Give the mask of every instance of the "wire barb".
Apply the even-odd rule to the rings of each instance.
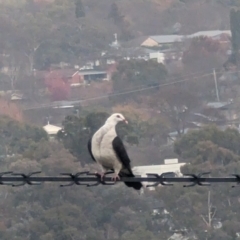
[[[203,172],[205,173],[201,173],[197,175],[193,174],[183,174],[184,176],[188,176],[192,177],[192,181],[194,182],[188,185],[184,185],[183,187],[192,187],[197,185],[202,186],[210,186],[210,183],[203,183],[201,179],[202,177],[202,176],[210,174],[212,172]]]
[[[81,183],[78,179],[79,179],[79,176],[86,174],[90,173],[88,172],[90,171],[85,171],[83,172],[79,172],[75,174],[69,173],[61,173],[61,175],[65,176],[69,176],[71,178],[71,182],[67,184],[63,185],[65,184],[60,185],[60,187],[66,187],[74,185],[74,184],[79,185],[87,185],[85,186],[89,185],[85,183]]]
[[[151,185],[147,185],[146,187],[155,187],[159,185],[160,184],[164,186],[173,186],[173,184],[169,183],[167,183],[164,181],[166,176],[170,174],[173,174],[173,172],[168,172],[164,173],[160,174],[162,175],[157,174],[153,174],[151,173],[145,174],[149,177],[151,177],[151,176],[156,178],[158,181]]]
[[[232,187],[232,188],[239,187],[240,183],[240,175],[238,174],[231,174],[232,177],[233,175],[236,179],[237,185],[233,186]]]
[[[108,171],[110,172],[106,172],[104,175],[103,180],[101,178],[100,174],[96,173],[88,173],[87,175],[91,176],[95,176],[97,177],[96,181],[97,179],[97,182],[92,184],[87,184],[87,187],[91,187],[101,185],[99,184],[106,185],[115,185],[115,182],[106,182],[105,177],[107,175],[109,175],[115,172],[113,171]]]
[[[104,173],[106,174],[102,178],[100,174],[92,173],[88,171],[73,173],[61,173],[62,176],[33,176],[33,175],[41,173],[40,171],[34,172],[28,174],[20,173],[13,173],[9,171],[0,173],[0,185],[10,185],[14,187],[28,185],[39,185],[43,182],[64,182],[64,184],[60,185],[61,187],[77,185],[91,187],[101,185],[113,185],[117,182],[145,182],[152,183],[146,186],[149,187],[157,187],[158,185],[167,186],[172,186],[172,183],[188,183],[188,185],[184,185],[184,187],[190,187],[198,185],[201,186],[208,186],[212,183],[236,183],[234,187],[240,186],[240,174],[232,174],[232,176],[226,177],[203,177],[207,174],[210,174],[210,172],[201,173],[197,175],[198,174],[185,174],[182,176],[167,176],[170,174],[174,174],[174,172],[165,172],[160,175],[156,173],[148,173],[146,177],[137,176],[133,177],[120,177],[120,179],[115,182],[109,175],[115,172],[112,171]]]
[[[28,173],[30,174],[18,173],[12,173],[12,175],[16,176],[20,176],[22,177],[21,181],[23,182],[19,184],[12,184],[12,187],[17,187],[22,186],[26,184],[31,185],[41,185],[41,182],[32,182],[30,179],[32,175],[39,174],[42,172],[40,171],[35,171],[37,172]]]
[[[0,179],[3,179],[2,178],[3,176],[7,174],[12,174],[12,172],[3,172],[1,173],[0,174]],[[0,185],[12,185],[12,183],[8,183],[4,182],[1,180],[0,180]]]

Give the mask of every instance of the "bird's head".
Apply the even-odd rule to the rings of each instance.
[[[107,125],[109,123],[111,123],[115,125],[120,122],[124,122],[124,123],[128,124],[128,122],[125,118],[121,113],[115,113],[111,115],[106,121]]]

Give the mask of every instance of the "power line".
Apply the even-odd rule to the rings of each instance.
[[[131,90],[125,91],[118,93],[114,93],[106,95],[101,95],[103,96],[89,98],[80,100],[72,101],[67,101],[69,105],[70,104],[76,104],[90,101],[99,100],[111,97],[125,95],[129,94],[134,93],[140,92],[157,88],[162,87],[164,87],[181,83],[193,80],[202,78],[213,75],[213,73],[206,73],[208,74],[203,74],[199,76],[195,76],[189,77],[193,74],[188,75],[188,77],[184,79],[176,81],[161,84],[157,84],[153,86],[151,86],[143,87],[139,89],[139,87]],[[42,108],[54,107],[58,107],[62,105],[59,103],[53,103],[51,104],[44,104],[37,107],[34,107],[24,108],[24,110],[28,110]],[[166,80],[169,81],[176,79],[177,78],[173,78],[171,79]],[[219,73],[221,72],[216,72]]]
[[[63,187],[76,185],[81,186],[85,186],[89,187],[101,185],[113,185],[117,182],[113,182],[111,177],[104,176],[103,182],[100,177],[94,173],[91,173],[87,171],[79,172],[75,174],[69,173],[62,173],[61,176],[35,176],[42,172],[38,172],[33,172],[28,174],[7,172],[0,173],[0,185],[7,185],[15,187],[27,185],[39,185],[43,182],[54,182],[52,183],[61,182],[67,182],[67,184],[59,186]],[[173,172],[167,172],[160,175],[153,173],[146,174],[148,177],[124,177],[120,178],[119,182],[143,182],[154,183],[146,187],[155,187],[159,185],[166,186],[173,186],[172,182],[173,183],[187,183],[189,184],[182,187],[205,186],[210,186],[210,183],[238,183],[231,187],[237,187],[240,183],[240,175],[236,174],[232,174],[231,177],[203,177],[211,172],[207,172],[196,175],[194,174],[183,174],[183,177],[166,177],[170,174],[176,174]],[[112,172],[108,172],[107,175],[114,173]]]

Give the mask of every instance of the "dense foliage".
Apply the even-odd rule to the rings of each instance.
[[[185,68],[191,69],[192,72],[198,72],[202,71],[207,72],[211,72],[213,68],[219,67],[223,64],[227,57],[226,53],[226,49],[223,44],[221,46],[221,42],[207,37],[195,37],[197,38],[193,38],[191,42],[189,47],[185,50],[183,54],[182,61],[185,66]]]
[[[136,90],[148,87],[150,90],[154,90],[150,88],[161,84],[166,83],[168,74],[166,67],[162,64],[160,64],[155,61],[151,60],[147,61],[143,60],[133,60],[129,61],[127,60],[123,60],[118,63],[117,70],[113,75],[112,79],[113,83],[113,89],[114,93],[120,93],[125,91],[129,91],[129,94],[124,98],[121,96],[112,98],[119,102],[120,100],[125,102],[130,99],[134,99],[136,100],[135,93]],[[148,93],[144,90],[144,94]]]
[[[177,131],[179,139],[174,145],[176,157],[189,164],[181,168],[184,173],[211,171],[212,176],[225,176],[232,173],[239,173],[239,145],[240,135],[237,130],[229,129],[222,131],[212,126],[183,135],[192,113],[198,109],[200,98],[209,100],[215,97],[212,75],[205,78],[184,77],[187,82],[171,85],[170,75],[165,66],[154,61],[134,60],[120,61],[111,81],[92,84],[79,91],[78,99],[93,98],[98,94],[105,95],[113,93],[119,96],[110,97],[106,109],[88,112],[78,111],[78,117],[74,115],[66,117],[62,124],[64,129],[57,134],[57,141],[50,141],[46,133],[40,128],[0,116],[0,159],[2,171],[27,172],[41,170],[43,175],[57,175],[63,172],[75,172],[83,170],[95,170],[96,165],[89,156],[87,149],[87,141],[112,112],[122,112],[127,119],[130,125],[119,124],[117,129],[130,153],[133,149],[139,153],[131,157],[133,165],[161,164],[164,158],[162,149],[170,150],[169,158],[173,157],[171,146],[166,144],[169,131]],[[92,188],[79,187],[59,188],[54,184],[46,184],[39,186],[27,186],[16,188],[1,186],[0,211],[0,240],[33,240],[97,240],[113,239],[120,240],[155,240],[159,239],[174,240],[173,234],[181,234],[183,240],[191,239],[226,240],[238,239],[240,218],[238,190],[234,189],[228,184],[214,185],[208,188],[183,188],[180,184],[173,187],[160,188],[155,192],[146,191],[141,195],[122,184]],[[229,10],[226,6],[238,6],[237,1],[224,1],[220,0],[208,1],[197,0],[167,1],[151,0],[147,1],[125,0],[112,2],[107,0],[76,0],[72,1],[60,0],[55,1],[33,0],[0,0],[0,49],[0,68],[7,67],[12,70],[0,74],[0,87],[32,92],[30,99],[34,99],[38,88],[36,84],[35,70],[47,70],[54,63],[66,62],[72,65],[86,63],[86,58],[98,59],[102,53],[112,53],[109,45],[113,40],[113,34],[117,33],[119,42],[124,47],[124,41],[142,35],[165,33],[173,34],[171,28],[177,22],[181,22],[181,33],[191,33],[204,29],[223,29],[229,29],[227,17]],[[220,42],[206,38],[195,38],[186,48],[183,54],[183,67],[181,73],[202,71],[209,72],[222,65],[226,52]],[[69,99],[71,89],[63,77],[51,74],[44,79],[53,101]],[[239,11],[234,9],[231,13],[231,21],[233,56],[238,57],[239,47]],[[20,110],[13,104],[0,102],[0,113],[23,121]],[[127,90],[130,94],[120,95]],[[136,92],[146,87],[148,90]],[[179,81],[179,76],[172,81]],[[150,155],[145,158],[145,151]],[[162,88],[158,85],[169,85]]]
[[[173,187],[159,188],[156,194],[145,189],[142,195],[127,188],[122,183],[114,186],[100,186],[96,188],[88,188],[75,186],[67,188],[59,188],[54,184],[45,184],[41,186],[28,186],[16,188],[1,186],[1,196],[0,204],[1,208],[0,235],[1,239],[31,240],[38,239],[45,240],[62,239],[91,240],[95,239],[144,240],[170,239],[174,232],[182,232],[186,238],[207,239],[211,240],[224,239],[236,239],[236,234],[239,230],[240,219],[239,214],[237,189],[231,189],[230,184],[219,185],[215,184],[209,188],[197,187],[187,189],[177,184]],[[49,142],[44,132],[40,129],[5,118],[0,118],[0,127],[7,138],[2,138],[1,142],[5,139],[4,146],[20,154],[4,157],[1,161],[1,169],[23,172],[42,170],[42,175],[57,175],[62,172],[76,172],[85,169],[92,169],[94,165],[86,165],[84,169],[75,159],[59,142]],[[211,170],[213,176],[224,175],[238,172],[240,156],[238,148],[240,136],[238,131],[231,129],[222,131],[210,126],[205,129],[198,131],[190,132],[178,140],[175,145],[175,152],[189,164],[183,167],[183,172],[199,172]],[[98,126],[92,121],[93,117],[97,117],[100,124],[106,118],[106,113],[89,113],[83,118],[75,118],[74,121],[83,122],[91,132]],[[27,141],[29,147],[37,144],[37,148],[30,148],[32,155],[26,155],[21,143]],[[65,127],[76,131],[77,123],[73,125],[65,123]],[[82,145],[86,146],[86,138],[81,140]]]
[[[47,133],[43,130],[33,126],[27,124],[21,123],[18,122],[7,117],[1,117],[0,120],[0,149],[2,155],[22,154],[32,158],[37,157],[33,155],[35,151],[35,153],[38,151],[39,145],[43,145],[41,144],[48,139]]]
[[[232,57],[232,62],[238,66],[239,66],[239,51],[240,47],[239,43],[240,37],[240,32],[239,28],[240,20],[240,9],[238,8],[232,8],[230,14],[230,24],[232,36]]]
[[[163,198],[169,200],[165,202],[168,209],[172,209],[171,213],[175,220],[179,222],[178,228],[186,228],[186,234],[194,233],[200,239],[209,239],[213,240],[222,239],[237,239],[238,228],[240,220],[238,205],[239,205],[238,193],[237,189],[232,190],[230,184],[215,184],[209,187],[196,187],[187,189],[177,186],[170,189],[166,188],[159,192],[159,196],[166,196]],[[184,173],[199,173],[211,171],[211,176],[225,176],[236,173],[240,171],[240,166],[239,143],[240,135],[238,131],[233,129],[228,129],[221,131],[215,127],[210,126],[198,131],[193,131],[188,133],[175,143],[175,151],[189,164],[181,168]]]
[[[77,116],[67,116],[63,122],[63,129],[59,131],[57,137],[60,142],[62,142],[66,149],[68,149],[82,164],[91,163],[92,161],[89,155],[86,144],[87,141],[98,128],[103,125],[106,119],[110,114],[106,112],[91,112],[78,118]],[[151,142],[154,138],[156,145],[162,143],[166,137],[167,126],[163,123],[154,119],[150,120],[152,121],[146,120],[136,119],[135,113],[131,113],[126,109],[122,109],[121,113],[123,113],[130,123],[128,125],[121,123],[117,125],[117,131],[120,136],[129,144],[139,144],[140,140],[147,140]]]
[[[0,203],[1,207],[0,236],[2,240],[9,239],[23,240],[27,239],[31,240],[36,239],[46,240],[59,239],[65,240],[68,239],[90,240],[97,239],[118,239],[125,240],[144,239],[148,238],[154,240],[158,239],[156,234],[151,231],[151,227],[153,219],[152,214],[153,208],[148,200],[153,201],[151,197],[142,195],[141,197],[137,192],[132,191],[121,184],[111,187],[86,188],[84,187],[59,188],[54,184],[45,184],[41,186],[32,187],[28,186],[17,188],[5,187],[1,186],[1,198]],[[1,162],[1,169],[27,173],[31,171],[42,170],[42,175],[57,175],[62,172],[74,172],[83,170],[79,163],[74,162],[74,157],[65,150],[62,145],[56,142],[50,142],[46,139],[41,139],[48,146],[48,154],[45,156],[45,148],[43,144],[39,144],[39,149],[35,149],[34,152],[38,157],[31,159],[20,154],[17,156],[5,157]],[[19,142],[23,141],[31,135],[32,142],[36,141],[40,139],[36,134],[34,129],[27,125],[23,127],[29,130],[28,132],[23,131],[21,125],[14,121],[1,118],[0,125],[3,129],[7,122],[10,127],[8,130],[10,136],[19,135]],[[91,164],[86,167],[91,170]],[[40,133],[43,130],[37,129]],[[90,124],[91,120],[87,122]]]

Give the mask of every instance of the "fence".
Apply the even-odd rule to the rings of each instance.
[[[0,173],[0,185],[7,185],[15,187],[26,185],[39,185],[44,182],[59,182],[66,183],[59,186],[63,187],[77,185],[81,186],[83,185],[89,187],[101,185],[113,185],[117,182],[112,181],[112,177],[107,176],[113,172],[107,173],[103,180],[97,175],[88,171],[83,172],[79,172],[75,174],[71,173],[61,173],[60,176],[37,176],[42,172],[38,171],[39,172],[32,172],[28,174],[21,173],[5,172]],[[208,186],[212,183],[237,183],[231,187],[240,186],[240,175],[236,174],[233,174],[228,177],[205,177],[211,173],[209,172],[201,173],[197,175],[195,174],[185,174],[181,177],[166,177],[170,174],[173,174],[173,172],[169,172],[158,175],[160,174],[151,173],[147,174],[147,177],[142,177],[136,176],[135,178],[129,177],[123,177],[116,181],[125,182],[123,181],[134,182],[145,182],[152,183],[146,186],[149,187],[155,187],[159,185],[166,186],[171,186],[175,183],[188,183],[187,185],[183,185],[183,187],[204,186]]]

